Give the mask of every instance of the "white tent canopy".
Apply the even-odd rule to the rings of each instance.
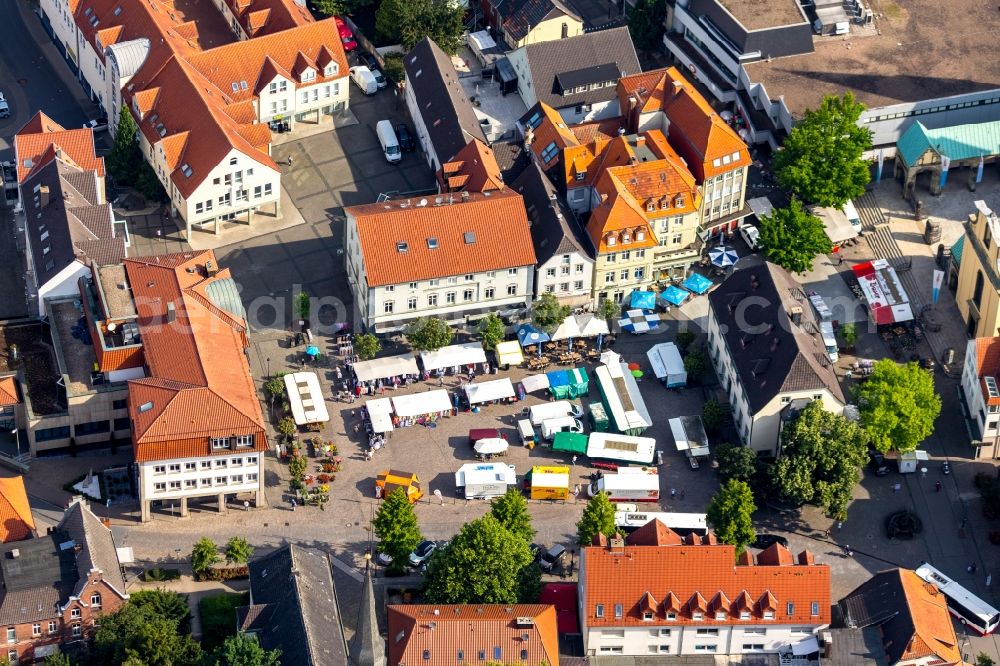
[[[465,390],[469,404],[473,405],[491,401],[513,397],[515,394],[513,386],[509,378],[505,378],[481,383],[473,383],[465,385]]]
[[[453,407],[447,390],[439,389],[420,393],[401,396],[390,398],[395,412],[398,417],[405,418],[450,411]]]
[[[820,219],[824,226],[826,234],[831,242],[835,245],[854,238],[858,236],[857,230],[851,223],[844,211],[840,209],[829,207],[812,206],[808,208],[812,214]]]
[[[687,416],[669,419],[668,421],[678,452],[687,452],[688,457],[704,457],[710,455],[708,439],[699,416]]]
[[[521,350],[520,343],[516,340],[497,343],[495,351],[497,358],[498,365],[502,366],[513,365],[520,365],[524,360],[523,354]]]
[[[318,377],[314,372],[299,372],[285,375],[284,380],[294,421],[298,425],[303,425],[315,423],[323,423],[329,421],[329,416]]]
[[[684,368],[683,361],[678,349],[674,343],[667,342],[655,345],[647,351],[647,356],[656,377],[666,383],[667,387],[682,386],[686,385],[687,379],[687,374]]]
[[[392,405],[389,397],[370,400],[365,404],[372,426],[373,432],[378,433],[389,432],[393,430],[392,417]]]
[[[610,334],[606,321],[591,314],[569,315],[559,326],[551,336],[551,340],[555,341],[572,338],[585,337],[593,337]]]
[[[444,347],[435,351],[421,352],[421,361],[425,371],[429,372],[439,369],[472,364],[485,363],[486,357],[481,344],[477,343],[467,343]]]
[[[564,320],[550,336],[552,341],[562,340],[581,336],[582,332],[574,316],[570,315]]]
[[[364,382],[404,375],[416,375],[420,373],[413,354],[402,355],[357,362],[353,364],[353,369],[358,380]]]
[[[507,451],[509,444],[506,439],[498,438],[488,438],[479,440],[474,445],[474,449],[476,453],[485,455],[488,454],[498,454]]]
[[[531,393],[536,391],[548,389],[550,385],[549,379],[546,374],[540,374],[536,375],[530,375],[525,377],[520,381],[526,393]]]

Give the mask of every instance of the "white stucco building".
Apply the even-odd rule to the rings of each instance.
[[[1000,375],[1000,336],[991,338],[973,338],[968,341],[963,368],[960,390],[963,411],[967,419],[973,444],[977,449],[977,458],[1000,458],[1000,390],[998,386],[998,375]]]

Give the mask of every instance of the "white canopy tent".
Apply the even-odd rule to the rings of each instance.
[[[710,451],[706,432],[699,416],[687,416],[669,419],[668,421],[678,452],[685,452],[690,457],[706,457],[710,455]]]
[[[380,398],[367,401],[365,405],[374,432],[379,433],[390,432],[394,429],[392,421],[392,404],[390,398]]]
[[[439,389],[420,393],[400,396],[391,398],[394,411],[397,417],[405,418],[445,412],[452,410],[452,404],[447,390]]]
[[[550,336],[552,341],[557,341],[572,338],[581,337],[582,332],[574,316],[570,315],[564,320]]]
[[[686,386],[687,380],[687,374],[684,368],[683,361],[678,349],[674,343],[667,342],[655,345],[647,351],[647,356],[656,377],[665,383],[667,388]]]
[[[401,355],[357,362],[353,364],[354,373],[359,381],[364,382],[404,375],[418,375],[419,371],[414,354]]]
[[[524,377],[521,381],[522,386],[527,393],[548,389],[550,385],[549,379],[546,374],[540,374],[536,375],[531,375]]]
[[[495,351],[497,360],[499,366],[518,365],[522,364],[524,359],[520,343],[516,340],[497,343]]]
[[[551,340],[555,341],[572,338],[591,337],[609,334],[609,329],[606,321],[592,314],[569,315],[559,326],[551,336]]]
[[[285,375],[284,380],[294,421],[298,426],[316,423],[323,423],[329,421],[329,416],[318,377],[314,372],[299,372]]]
[[[426,372],[440,369],[479,363],[486,363],[486,357],[481,344],[477,343],[467,343],[444,347],[435,351],[421,352],[421,362]]]
[[[465,391],[469,404],[472,405],[513,397],[515,394],[514,388],[509,378],[495,380],[479,383],[473,383],[465,385]]]

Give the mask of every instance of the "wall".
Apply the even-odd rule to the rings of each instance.
[[[224,455],[172,458],[168,460],[139,463],[140,500],[168,500],[186,497],[213,497],[222,493],[226,494],[263,491],[263,452],[254,451],[251,447],[247,447],[245,452]],[[232,481],[232,476],[242,476],[242,484]],[[226,478],[227,482],[224,486],[216,481],[221,477]],[[157,483],[165,483],[164,490],[156,490]],[[170,465],[178,465],[179,471],[170,471]],[[171,483],[179,483],[180,487],[176,489],[171,488]],[[164,467],[164,472],[158,472],[157,467]],[[242,461],[240,465],[235,465],[234,460]],[[197,484],[192,487],[187,485],[193,481]],[[210,481],[212,485],[206,485],[204,481]],[[211,467],[203,467],[208,462]],[[226,463],[223,468],[219,463]]]
[[[618,302],[636,288],[640,288],[653,281],[652,261],[655,248],[647,248],[638,250],[621,250],[598,255],[596,260],[593,293],[594,301],[598,302],[604,298],[610,298]],[[634,276],[637,269],[642,270],[642,276],[638,278]],[[607,277],[610,273],[615,277],[609,282]],[[626,279],[621,278],[623,270],[627,275]]]
[[[45,316],[45,306],[44,301],[49,298],[54,298],[68,296],[79,296],[78,282],[80,278],[90,274],[90,269],[82,263],[74,260],[43,285],[39,285],[37,302],[38,306],[38,317]]]
[[[576,105],[557,108],[560,115],[567,124],[576,124],[597,121],[615,117],[620,115],[619,104],[617,98],[611,100],[602,102],[596,102],[590,105]]]
[[[71,438],[79,445],[97,444],[111,441],[112,434],[122,446],[126,446],[131,433],[130,426],[115,428],[115,419],[127,419],[128,413],[126,406],[115,407],[114,402],[127,400],[128,391],[125,383],[114,385],[104,385],[104,390],[91,392],[81,395],[67,396],[67,412],[51,415],[39,415],[28,413],[28,443],[32,456],[69,447]],[[100,421],[109,421],[109,431],[85,435],[76,434],[75,425]],[[56,439],[37,440],[38,430],[44,430],[70,426],[70,435]]]
[[[515,42],[510,36],[505,34],[505,38],[510,48],[519,48],[528,44],[558,40],[563,38],[563,25],[567,25],[567,38],[584,34],[583,22],[568,16],[562,15],[538,23],[523,39]]]
[[[518,92],[526,107],[530,110],[537,102],[537,96],[535,92],[530,69],[528,63],[526,49],[520,48],[507,53],[508,59],[518,76]]]
[[[689,625],[670,625],[661,618],[650,622],[648,626],[620,628],[607,627],[591,628],[585,632],[585,649],[588,655],[622,655],[649,656],[653,654],[668,655],[756,654],[773,653],[814,634],[817,627],[781,625],[783,624],[696,627]],[[746,646],[761,646],[757,650]]]
[[[702,215],[703,220],[702,224],[726,217],[741,209],[744,204],[746,185],[746,167],[739,167],[709,179],[700,184],[703,192]]]
[[[539,265],[537,269],[536,286],[536,298],[549,291],[548,287],[552,287],[551,292],[563,303],[569,305],[580,305],[592,302],[592,294],[594,274],[594,261],[578,252],[573,252],[569,254],[556,254],[543,264]],[[567,284],[568,290],[561,289],[562,284]],[[568,274],[563,274],[564,267],[569,269]],[[547,275],[550,270],[554,271],[554,276]]]
[[[427,129],[416,100],[413,90],[413,86],[408,76],[405,82],[405,99],[408,112],[414,126],[414,131],[427,160],[427,164],[435,171],[440,167],[440,161],[428,136]]]
[[[988,221],[984,215],[978,213],[975,222],[966,226],[965,243],[955,296],[956,304],[961,315],[963,324],[967,324],[974,307],[970,302],[974,295],[977,274],[982,271],[984,283],[978,313],[978,320],[973,337],[989,337],[997,334],[1000,323],[1000,278],[993,269],[997,262],[999,238],[992,240],[990,249],[986,251],[981,240]]]

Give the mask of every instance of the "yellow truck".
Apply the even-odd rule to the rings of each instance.
[[[545,500],[567,500],[570,492],[570,471],[568,467],[562,466],[534,466],[526,475],[524,480],[525,488],[529,493],[530,499]]]

